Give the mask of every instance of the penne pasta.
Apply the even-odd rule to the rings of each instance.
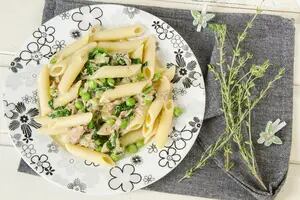
[[[69,89],[80,72],[84,66],[88,58],[88,51],[96,47],[96,43],[89,43],[84,47],[73,55],[68,67],[62,77],[60,82],[58,86],[58,89],[60,93],[66,93]]]
[[[98,42],[97,46],[102,48],[108,51],[119,52],[132,52],[139,48],[143,44],[144,40],[143,39],[139,39],[140,40],[119,41],[121,42]]]
[[[163,106],[164,102],[161,98],[156,98],[152,103],[150,106],[145,118],[145,126],[148,127],[153,125],[154,123],[154,122],[158,116]]]
[[[147,64],[143,71],[145,77],[150,80],[153,78],[155,70],[156,56],[155,57],[156,51],[156,40],[154,36],[150,36],[146,41],[145,43],[144,50],[143,59],[143,63],[147,63]]]
[[[143,137],[141,129],[137,129],[139,130],[132,131],[128,133],[120,138],[120,143],[122,147],[126,147],[126,146],[134,143],[138,141],[139,140],[143,139],[145,137]]]
[[[60,135],[51,135],[51,136],[55,143],[59,144],[60,146],[64,148],[66,146],[64,145],[68,143],[68,135],[66,134],[62,134]]]
[[[95,163],[96,164],[102,164],[110,166],[116,165],[115,164],[114,162],[109,155],[103,153],[97,152],[91,149],[77,145],[69,144],[69,143],[65,145],[65,146],[67,150],[68,151],[72,154],[81,158]]]
[[[89,112],[87,113],[81,113],[64,117],[60,117],[53,119],[55,122],[52,127],[55,128],[61,128],[72,127],[82,125],[86,125],[92,120],[93,114]]]
[[[160,79],[159,83],[158,92],[157,90],[158,95],[157,95],[159,100],[160,99],[161,99],[165,101],[168,99],[169,99],[171,91],[172,91],[171,84],[167,77],[165,76],[164,76]]]
[[[135,64],[137,65],[119,66],[103,66],[96,71],[92,76],[87,77],[87,79],[93,79],[108,78],[112,78],[129,77],[138,74],[141,70],[141,64]]]
[[[48,114],[51,110],[48,104],[49,100],[50,100],[50,96],[49,92],[50,88],[49,71],[49,69],[47,65],[44,65],[42,69],[38,78],[38,92],[40,108],[40,112],[41,116],[44,116]]]
[[[167,77],[169,81],[173,81],[172,80],[174,77],[176,73],[176,66],[172,65],[174,66],[172,66],[168,68],[163,72],[163,76],[166,76]]]
[[[85,35],[79,39],[68,45],[55,55],[54,55],[57,61],[58,62],[62,61],[65,58],[69,56],[86,45],[87,43],[88,45],[89,38],[89,34],[87,34]]]
[[[68,59],[65,59],[61,61],[52,65],[49,70],[50,70],[50,75],[53,77],[57,77],[62,75],[65,71],[67,67],[68,63]]]
[[[127,134],[128,132],[136,130],[142,127],[144,123],[145,119],[145,116],[147,112],[148,108],[148,106],[141,104],[136,108],[136,111],[134,115],[134,117],[130,122],[126,128],[123,134]]]
[[[37,122],[44,128],[48,128],[52,127],[55,122],[55,120],[47,116],[39,116],[34,118],[36,122]]]
[[[160,115],[160,120],[155,137],[155,141],[158,148],[162,149],[167,142],[168,136],[170,132],[172,127],[172,123],[174,107],[173,100],[169,99],[165,104],[162,110],[161,117]]]
[[[92,41],[105,41],[118,40],[130,38],[139,36],[143,34],[144,32],[144,27],[141,25],[130,25],[132,26],[123,27],[108,29],[95,33],[91,38]]]
[[[143,54],[144,46],[143,44],[141,45],[137,48],[131,53],[131,57],[136,59],[139,58],[142,62],[143,58]]]
[[[81,82],[83,81],[78,81],[77,83],[72,86],[68,92],[61,94],[55,99],[54,99],[53,103],[53,107],[55,108],[66,105],[68,103],[72,101],[78,97],[78,92],[81,85]]]
[[[141,82],[137,82],[120,85],[116,86],[114,89],[106,90],[102,95],[100,99],[100,103],[102,103],[114,100],[115,99],[123,97],[132,96],[141,93],[144,88],[149,84],[149,81],[139,81]]]
[[[155,124],[153,124],[147,128],[146,127],[144,123],[143,130],[143,136],[145,137],[144,142],[145,144],[149,142],[155,135],[157,133],[157,129],[160,122],[160,116],[158,116],[154,123]]]

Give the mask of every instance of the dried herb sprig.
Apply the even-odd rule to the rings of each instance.
[[[233,153],[231,148],[232,144],[236,144],[238,147],[240,155],[249,171],[261,186],[263,189],[267,190],[259,174],[256,162],[254,150],[252,142],[251,123],[251,114],[255,106],[266,96],[267,92],[277,80],[281,78],[285,72],[284,68],[280,68],[276,76],[255,96],[253,93],[253,89],[255,85],[255,81],[261,77],[262,79],[270,66],[270,64],[268,60],[259,65],[252,65],[248,71],[244,73],[244,68],[252,58],[252,54],[248,52],[242,53],[240,45],[247,37],[248,31],[253,25],[254,19],[262,12],[259,9],[253,17],[247,24],[243,32],[237,35],[237,43],[234,49],[233,49],[231,62],[227,63],[225,60],[225,55],[224,46],[226,41],[227,27],[223,24],[210,24],[209,28],[215,32],[216,40],[219,53],[219,62],[215,65],[208,65],[209,71],[213,73],[216,79],[220,84],[222,103],[222,110],[224,114],[225,124],[225,132],[218,137],[217,141],[206,148],[196,165],[189,169],[181,180],[191,177],[196,170],[204,167],[209,159],[215,156],[219,151],[224,150],[224,165],[226,170],[230,170],[233,166],[230,158]]]

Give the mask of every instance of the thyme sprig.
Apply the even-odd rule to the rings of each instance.
[[[278,72],[268,84],[255,95],[253,91],[257,79],[263,78],[271,64],[268,60],[258,65],[253,65],[246,71],[245,67],[252,58],[253,56],[250,52],[243,53],[240,45],[247,37],[249,28],[252,28],[254,20],[261,12],[258,8],[256,13],[251,20],[247,23],[245,28],[242,33],[238,34],[236,45],[232,51],[232,60],[226,63],[225,56],[225,50],[224,48],[226,40],[227,28],[225,24],[210,24],[209,27],[215,34],[219,56],[219,61],[215,65],[209,64],[208,68],[220,85],[222,104],[222,110],[224,114],[225,126],[224,134],[223,132],[214,143],[208,146],[201,156],[199,161],[191,168],[187,171],[181,180],[191,177],[195,171],[204,167],[209,159],[215,157],[218,152],[222,150],[224,151],[224,166],[226,170],[230,170],[234,165],[230,158],[234,152],[232,150],[232,145],[236,144],[239,150],[238,152],[245,164],[247,168],[263,189],[267,190],[258,171],[252,139],[251,123],[251,114],[256,105],[265,97],[267,93],[274,83],[283,76],[285,72],[284,68],[280,68]]]

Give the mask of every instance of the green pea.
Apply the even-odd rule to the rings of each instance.
[[[94,151],[101,152],[102,148],[101,146],[98,146],[94,149],[96,150]]]
[[[91,97],[90,93],[86,92],[84,92],[81,96],[84,101],[88,101],[87,100],[91,99]]]
[[[127,146],[125,150],[126,152],[130,154],[134,154],[134,153],[138,152],[138,149],[136,145],[135,144],[131,144]]]
[[[111,78],[107,78],[107,84],[111,86],[114,86],[115,84],[115,80]]]
[[[80,88],[79,91],[79,95],[82,96],[86,91],[82,88]]]
[[[136,144],[137,148],[140,148],[144,146],[144,139],[141,139],[137,141]]]
[[[147,105],[151,104],[153,100],[153,96],[147,95],[144,97],[144,103]]]
[[[178,117],[184,112],[182,108],[176,106],[174,109],[173,113],[175,117]]]
[[[145,78],[143,73],[139,73],[138,75],[137,73],[137,80],[142,81],[140,80],[144,80],[144,78]]]
[[[136,100],[133,98],[131,97],[126,100],[126,105],[130,107],[134,106],[136,104]]]
[[[93,121],[90,121],[88,124],[88,128],[90,129],[94,129],[95,127],[95,125]]]
[[[128,125],[128,121],[129,120],[125,119],[121,121],[120,129],[121,127],[121,129],[125,129]]]
[[[78,110],[82,110],[84,107],[84,105],[82,101],[77,101],[75,102],[75,106]]]
[[[112,153],[110,156],[111,157],[113,161],[118,161],[119,160],[124,156],[121,154]]]
[[[106,123],[110,124],[108,125],[113,125],[115,123],[115,119],[111,118],[106,121]]]
[[[56,57],[52,57],[50,61],[50,64],[55,64],[57,62],[57,58]]]
[[[92,80],[89,80],[88,83],[89,88],[91,89],[95,89],[97,86],[97,85],[96,81]]]

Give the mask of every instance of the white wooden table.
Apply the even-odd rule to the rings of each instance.
[[[48,182],[41,178],[17,172],[17,167],[21,156],[14,150],[9,139],[8,139],[6,126],[0,117],[0,199],[8,199],[12,200],[23,199],[39,200],[68,199],[76,200],[83,199],[96,200],[100,197],[86,196],[78,193],[74,193],[58,187]],[[2,93],[3,79],[6,75],[9,64],[15,53],[21,45],[24,40],[40,25],[44,0],[1,0],[0,7],[0,22],[1,26],[0,49],[0,93]],[[300,44],[300,0],[266,0],[264,8],[270,13],[295,19],[296,35],[295,67],[294,90],[294,118],[292,151],[288,176],[287,181],[276,200],[300,200],[300,123]],[[255,0],[206,0],[209,4],[209,10],[212,12],[253,12],[255,8]],[[120,200],[123,199],[141,199],[145,200],[156,199],[167,199],[186,200],[199,199],[203,200],[207,198],[201,198],[140,190],[132,193],[111,197],[105,197],[100,199]],[[201,9],[202,4],[200,0],[116,0],[112,2],[132,3],[136,3],[148,5],[155,5],[164,7],[168,7],[192,9]],[[0,115],[3,116],[2,106],[1,105]],[[229,3],[219,3],[225,1]]]

